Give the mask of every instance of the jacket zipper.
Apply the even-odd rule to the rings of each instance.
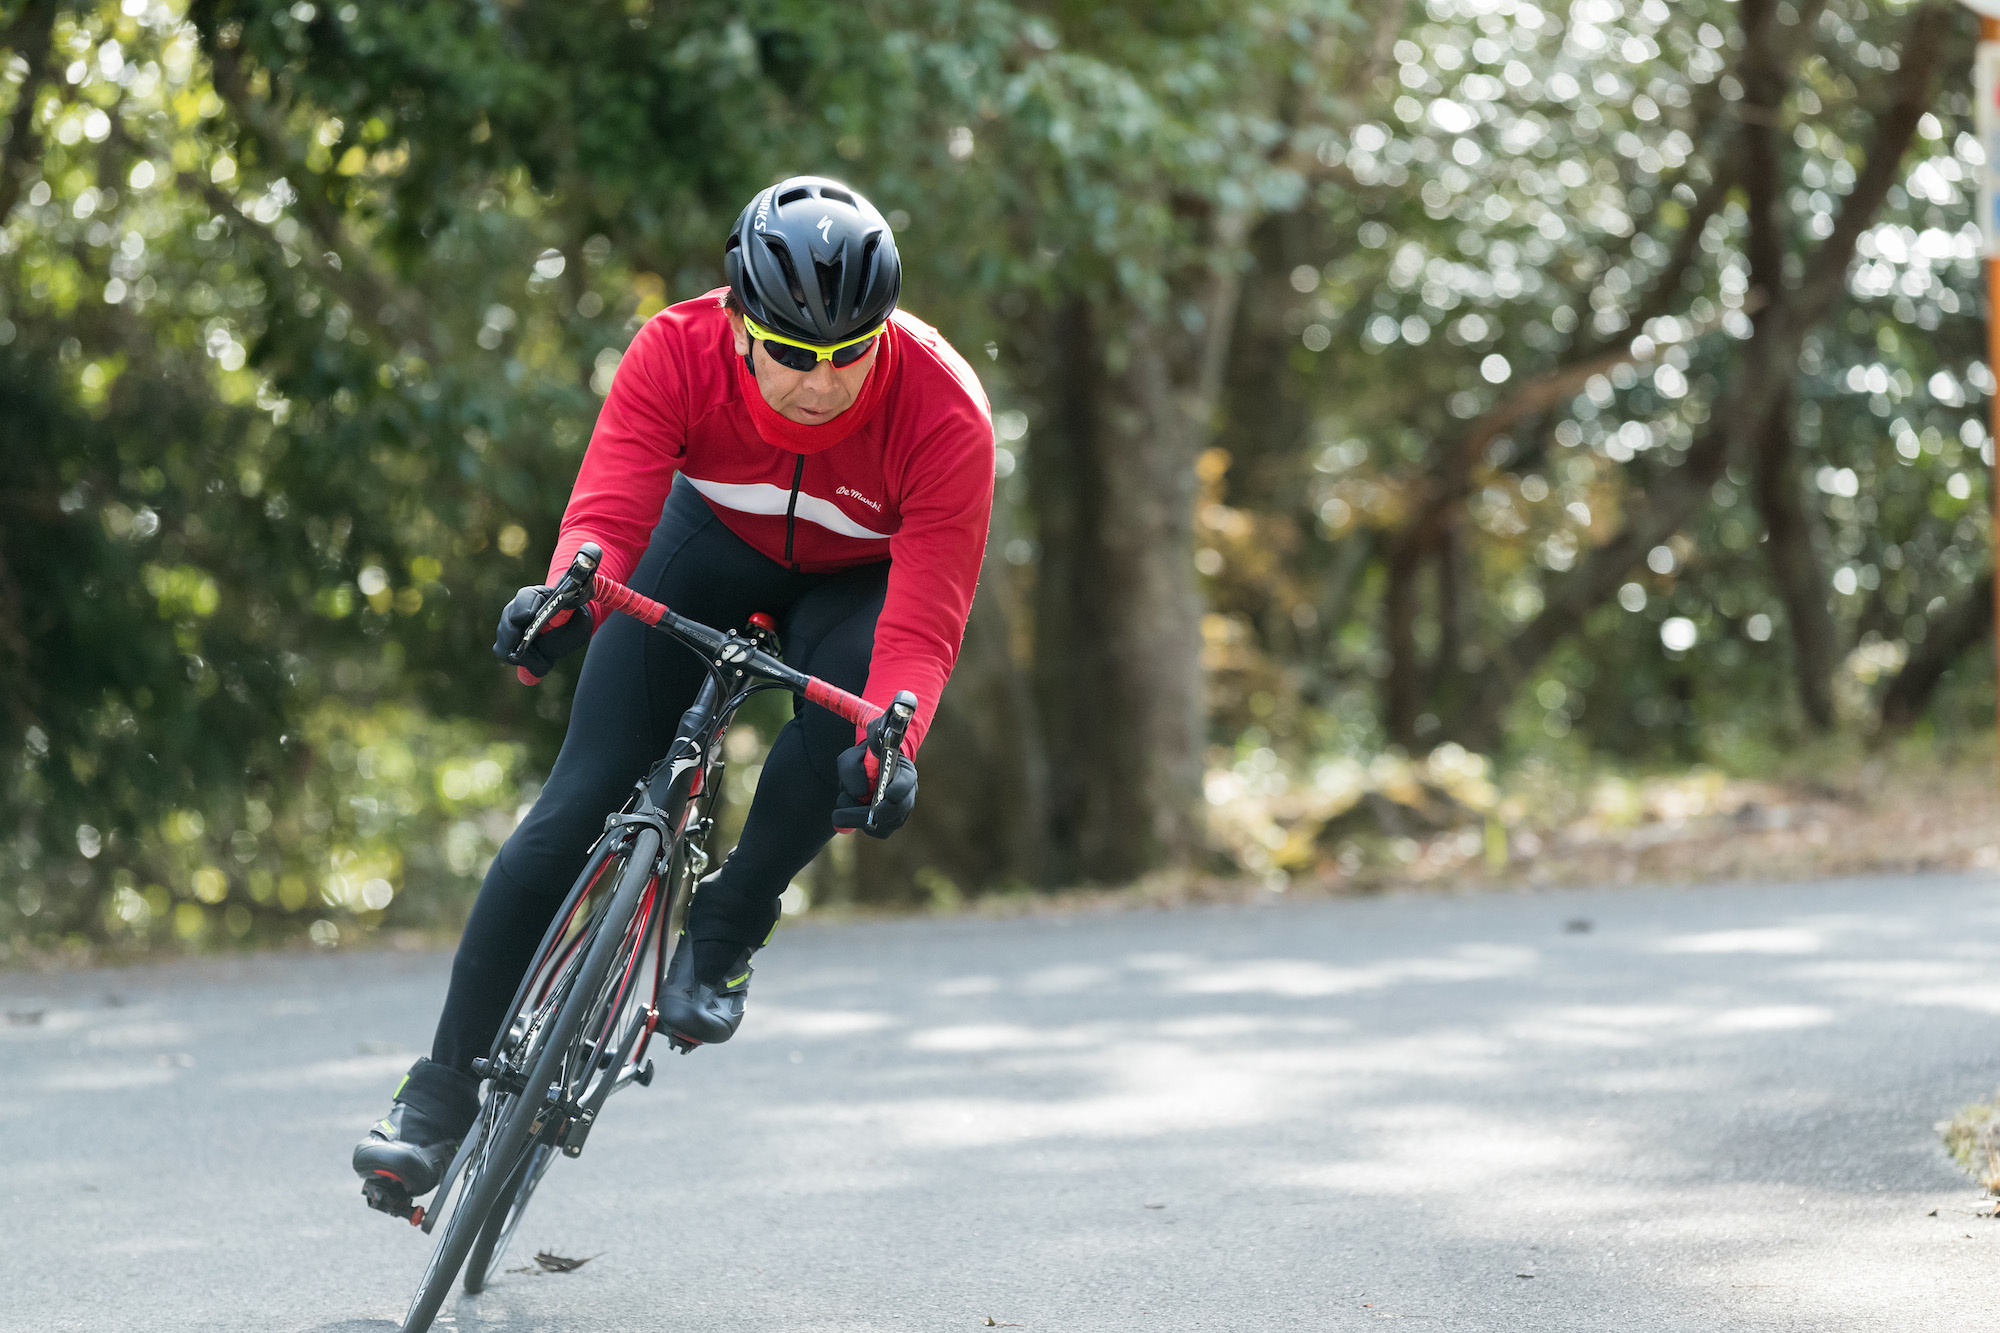
[[[785,559],[794,573],[799,571],[799,565],[793,558],[795,519],[796,506],[799,498],[806,455],[800,453],[797,457],[786,514],[786,528]]]

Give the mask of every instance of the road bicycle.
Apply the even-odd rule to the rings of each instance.
[[[660,1026],[656,1001],[694,885],[706,870],[722,773],[724,736],[738,708],[756,691],[783,688],[860,726],[883,717],[871,827],[902,757],[901,741],[918,703],[913,693],[902,691],[886,710],[782,662],[774,621],[759,613],[743,633],[720,631],[683,617],[599,572],[601,549],[585,543],[520,640],[528,645],[556,615],[594,601],[668,634],[704,659],[707,676],[665,756],[637,783],[622,810],[611,814],[582,871],[537,949],[489,1053],[471,1066],[485,1087],[480,1111],[428,1207],[413,1203],[393,1178],[373,1177],[362,1186],[369,1204],[431,1232],[443,1226],[402,1327],[403,1333],[428,1330],[462,1267],[466,1292],[477,1294],[491,1281],[540,1182],[559,1156],[578,1157],[610,1096],[632,1085],[650,1086],[655,1067],[646,1054],[656,1033],[683,1054],[700,1043]]]

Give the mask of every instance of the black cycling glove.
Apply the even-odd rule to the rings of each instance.
[[[877,774],[884,718],[878,717],[867,726],[865,743],[851,747],[837,758],[837,770],[843,803],[833,811],[832,822],[837,829],[860,829],[877,838],[885,838],[902,826],[913,810],[919,782],[915,764],[905,756],[898,762],[873,828],[867,826],[875,788],[873,774]]]
[[[518,665],[535,678],[547,675],[557,660],[587,645],[591,637],[592,623],[588,608],[580,608],[573,613],[560,613],[520,654]],[[547,584],[521,588],[502,612],[497,628],[494,655],[505,661],[520,648],[521,637],[552,590]]]

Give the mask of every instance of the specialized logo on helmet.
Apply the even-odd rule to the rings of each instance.
[[[817,229],[821,232],[823,242],[830,243],[830,230],[831,220],[830,216],[823,216],[817,225]]]

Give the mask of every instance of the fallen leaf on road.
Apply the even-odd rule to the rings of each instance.
[[[557,1255],[547,1251],[541,1251],[534,1256],[536,1262],[545,1272],[564,1273],[574,1271],[598,1256],[590,1256],[582,1258],[573,1258]]]
[[[982,1326],[989,1327],[1021,1327],[1022,1325],[1015,1323],[998,1322],[991,1315],[983,1317]]]
[[[1168,1207],[1163,1203],[1148,1203],[1143,1205],[1146,1209],[1153,1210],[1160,1210]]]
[[[1531,1279],[1537,1276],[1534,1272],[1518,1272],[1513,1275],[1521,1279]]]

